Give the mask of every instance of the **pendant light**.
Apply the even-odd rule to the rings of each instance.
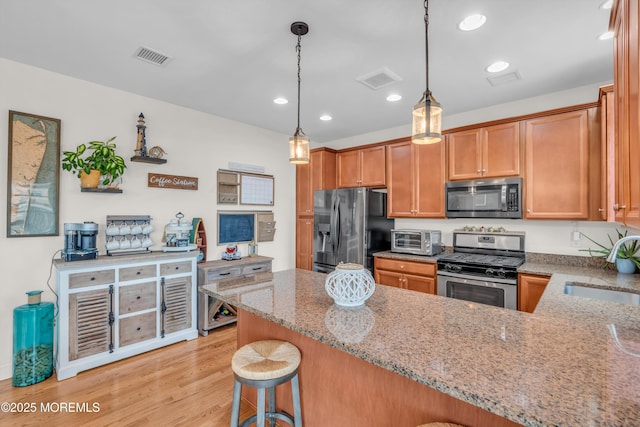
[[[297,43],[296,47],[297,57],[297,72],[298,92],[297,127],[293,136],[289,138],[290,156],[289,162],[295,164],[305,164],[309,163],[309,139],[304,133],[300,127],[300,85],[301,81],[300,74],[301,42],[301,36],[308,33],[308,25],[303,22],[294,22],[291,26],[291,32],[295,35],[297,35]]]
[[[428,25],[429,21],[428,14],[428,0],[424,1],[425,14],[424,18],[425,26],[425,46],[426,68],[426,89],[422,97],[413,108],[412,135],[412,142],[416,144],[430,144],[440,142],[442,138],[441,131],[441,119],[442,109],[439,103],[435,99],[429,88],[429,65],[428,42]]]

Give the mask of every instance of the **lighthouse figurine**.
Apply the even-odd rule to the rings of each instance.
[[[137,124],[137,143],[135,152],[136,156],[147,157],[146,138],[145,132],[146,128],[144,117],[143,113],[140,113]]]

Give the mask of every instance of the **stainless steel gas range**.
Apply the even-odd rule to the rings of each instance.
[[[438,271],[438,295],[511,309],[517,309],[517,268],[525,262],[524,241],[525,233],[501,231],[493,232],[456,230],[453,234],[453,246],[454,252],[439,256],[437,261]]]

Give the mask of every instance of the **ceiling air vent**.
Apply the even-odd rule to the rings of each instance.
[[[366,74],[361,76],[355,79],[370,88],[376,90],[389,85],[395,82],[403,80],[402,78],[384,66],[383,68],[377,70]]]
[[[492,86],[497,86],[509,83],[514,81],[521,80],[521,77],[517,71],[509,73],[498,76],[492,77],[488,77],[487,79]]]
[[[144,47],[139,47],[136,51],[134,55],[137,58],[141,60],[155,65],[162,66],[166,66],[167,64],[172,58],[166,55],[148,48]]]

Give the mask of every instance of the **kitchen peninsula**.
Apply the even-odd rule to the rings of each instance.
[[[558,274],[553,276],[535,314],[518,312],[380,285],[362,308],[348,309],[336,306],[324,290],[325,275],[303,270],[290,270],[263,275],[261,280],[216,282],[202,287],[203,292],[238,307],[238,345],[264,338],[286,339],[299,347],[302,353],[300,377],[304,424],[310,427],[321,425],[415,426],[432,421],[448,421],[470,426],[586,426],[590,425],[629,426],[640,420],[640,359],[633,353],[640,353],[639,308],[612,303],[576,303],[576,318],[570,315],[576,297],[564,295],[560,290],[568,280],[602,284],[604,280]],[[287,389],[277,391],[284,409],[288,411]],[[607,328],[611,324],[617,325],[618,343]],[[555,315],[553,310],[563,310],[562,315]]]

